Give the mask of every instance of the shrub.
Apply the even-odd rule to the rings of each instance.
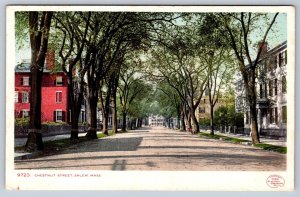
[[[16,118],[15,121],[15,126],[25,126],[29,125],[29,117],[25,118]]]
[[[199,125],[204,126],[209,126],[210,124],[210,118],[202,118],[200,119],[199,120]]]
[[[41,123],[44,125],[65,125],[68,123],[62,122],[55,122],[48,121]]]

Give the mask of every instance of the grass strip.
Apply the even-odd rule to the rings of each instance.
[[[86,141],[93,140],[84,136],[82,136],[77,139],[79,140],[70,140],[70,138],[66,138],[57,140],[47,141],[44,142],[44,152],[51,151],[56,151],[64,149],[69,147],[75,144],[81,143]],[[108,136],[103,133],[98,133],[97,136],[98,139],[101,138],[114,135],[114,134],[111,130],[108,132]],[[22,147],[15,147],[15,151],[20,152],[27,152],[25,146],[20,146]]]
[[[222,135],[216,134],[212,135],[208,133],[204,133],[203,132],[199,133],[200,138],[201,137],[205,137],[210,139],[214,139],[221,140],[233,143],[235,143],[239,144],[243,142],[251,142],[250,140],[246,140],[237,138],[229,137]],[[259,143],[260,144],[255,144],[252,146],[256,147],[269,151],[277,152],[279,153],[286,154],[287,152],[287,147],[278,146],[269,144]]]
[[[287,152],[287,147],[285,147],[273,145],[261,143],[259,144],[254,144],[255,147],[261,148],[265,150],[272,151],[284,154],[288,153]]]

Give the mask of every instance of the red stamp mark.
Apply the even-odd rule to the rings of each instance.
[[[285,185],[285,181],[283,177],[278,175],[271,175],[267,178],[266,182],[268,186],[272,188],[276,188],[283,187]]]

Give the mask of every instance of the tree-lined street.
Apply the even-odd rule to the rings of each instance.
[[[132,131],[73,145],[60,153],[56,155],[42,157],[34,159],[16,161],[15,166],[16,169],[38,169],[61,170],[69,170],[74,169],[87,170],[91,169],[96,170],[179,170],[220,171],[280,171],[286,169],[286,156],[287,155],[263,150],[250,146],[225,142],[217,140],[201,138],[186,132],[180,132],[162,127],[150,127]]]
[[[287,52],[283,47],[275,53],[269,46],[275,47],[278,43],[273,40],[281,30],[277,27],[277,19],[286,17],[284,13],[226,12],[200,13],[148,12],[48,11],[25,11],[15,13],[16,44],[17,48],[27,46],[31,51],[30,63],[22,62],[16,65],[15,74],[15,117],[15,136],[28,138],[15,139],[15,153],[36,153],[41,155],[21,160],[15,159],[15,169],[147,170],[248,171],[274,171],[286,169],[286,154],[288,148],[265,143],[266,137],[274,137],[277,141],[286,140],[287,107],[284,99],[277,100],[277,90],[282,89],[286,95],[286,84],[278,82],[287,75],[283,70],[287,64]],[[264,73],[271,70],[272,65],[277,68],[278,63],[282,77]],[[235,139],[225,138],[221,134],[241,134]],[[237,90],[243,91],[239,98],[243,102],[237,102]],[[242,103],[243,109],[236,108]]]

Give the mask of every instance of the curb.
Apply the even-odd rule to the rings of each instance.
[[[38,152],[35,152],[19,156],[14,157],[14,160],[17,161],[29,159],[31,159],[38,156],[43,152],[39,151],[36,151]]]

